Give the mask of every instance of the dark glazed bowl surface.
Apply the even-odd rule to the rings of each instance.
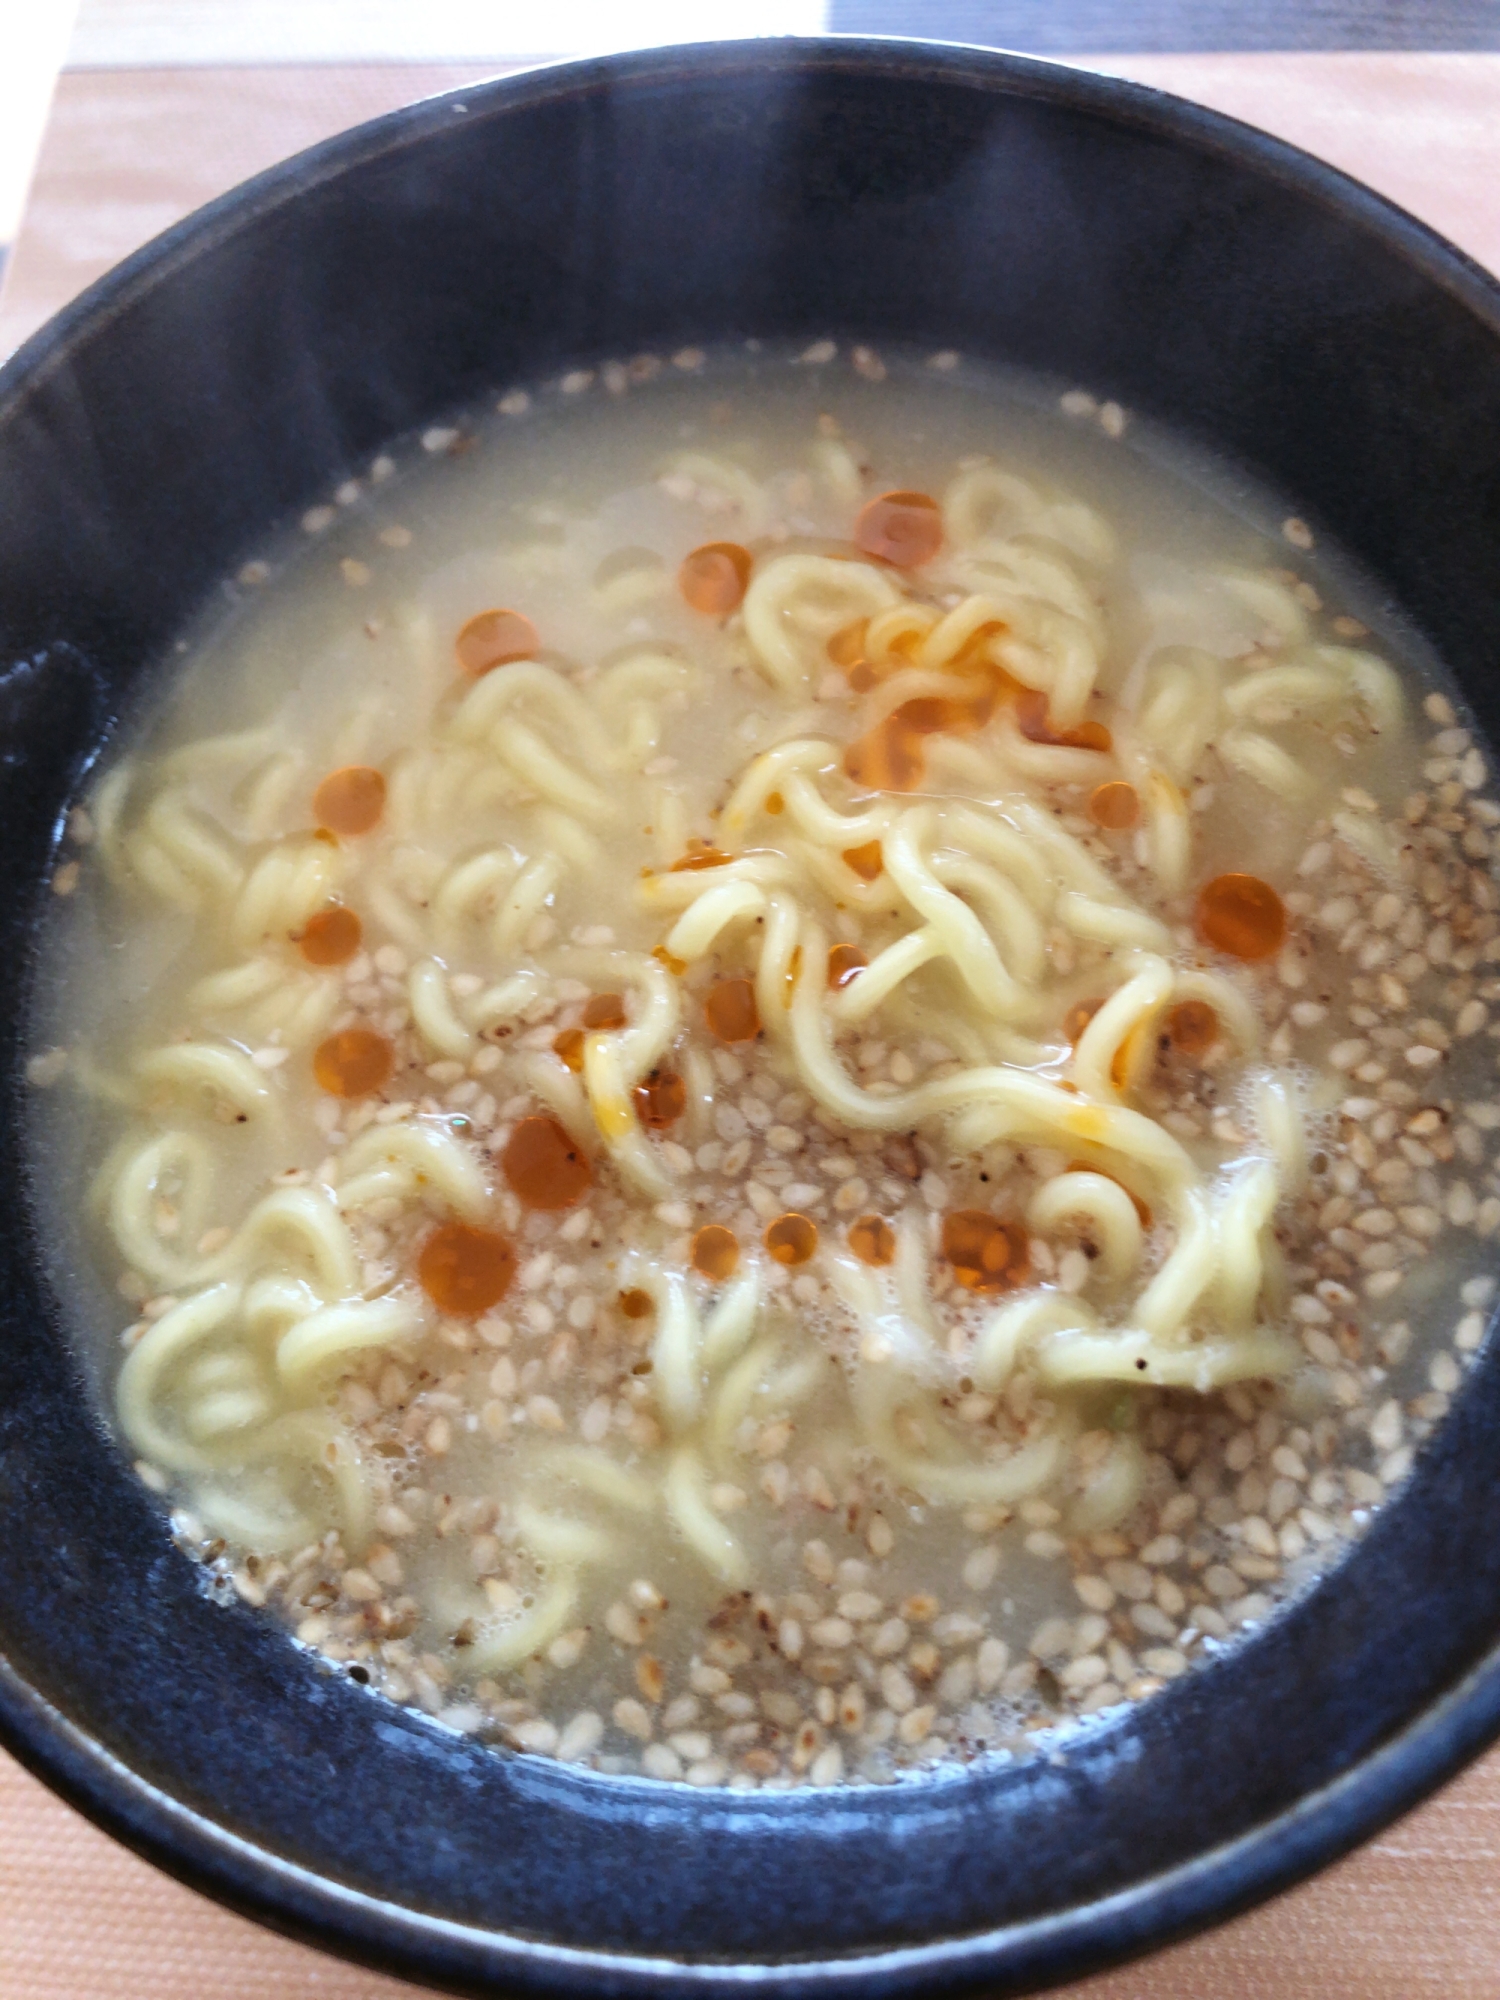
[[[0,376],[0,846],[10,887],[0,910],[0,1174],[11,1193],[0,1268],[0,1734],[36,1771],[110,1830],[190,1882],[279,1927],[398,1972],[475,1992],[830,1991],[1013,1991],[1082,1971],[1238,1909],[1340,1852],[1429,1789],[1500,1729],[1499,1366],[1486,1354],[1400,1499],[1318,1590],[1242,1648],[1052,1758],[877,1791],[771,1796],[703,1794],[499,1756],[359,1693],[243,1607],[212,1604],[118,1453],[102,1447],[71,1367],[26,1208],[22,1071],[28,958],[61,809],[138,683],[202,600],[273,528],[402,433],[497,385],[547,376],[564,364],[752,333],[923,342],[1041,369],[1150,414],[1268,480],[1369,569],[1455,672],[1492,739],[1500,735],[1500,288],[1429,232],[1337,174],[1244,127],[1130,85],[977,51],[836,41],[703,47],[554,69],[463,92],[373,123],[262,177],[163,237],[53,322]]]

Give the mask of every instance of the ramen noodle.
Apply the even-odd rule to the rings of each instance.
[[[1022,1749],[1038,1733],[1149,1695],[1256,1624],[1357,1534],[1445,1409],[1482,1331],[1497,1194],[1495,807],[1482,754],[1410,640],[1359,621],[1359,588],[1244,486],[1229,492],[1093,398],[989,379],[947,357],[901,365],[824,342],[802,354],[686,355],[578,373],[380,458],[239,579],[187,643],[181,672],[68,821],[33,1073],[61,1243],[68,1186],[87,1184],[89,1244],[60,1280],[118,1358],[98,1370],[121,1440],[188,1546],[235,1592],[371,1689],[510,1747],[696,1785],[832,1785]]]

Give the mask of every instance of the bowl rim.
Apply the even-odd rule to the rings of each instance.
[[[545,63],[438,92],[354,125],[239,182],[131,252],[51,316],[0,364],[0,414],[67,359],[74,346],[120,314],[135,296],[242,225],[366,159],[398,151],[455,113],[488,115],[621,84],[765,68],[861,69],[874,74],[919,71],[985,86],[997,94],[1065,103],[1190,142],[1207,152],[1246,164],[1382,236],[1415,268],[1500,334],[1500,279],[1433,227],[1338,167],[1246,121],[1148,84],[1035,56],[968,43],[911,37],[828,34],[695,42]]]
[[[34,1691],[0,1655],[0,1743],[31,1773],[103,1831],[187,1887],[285,1936],[368,1967],[450,1992],[656,1996],[670,1984],[705,2000],[742,1996],[748,1987],[789,2000],[839,2000],[842,1995],[1023,1995],[1084,1977],[1178,1942],[1245,1912],[1346,1854],[1436,1789],[1500,1735],[1500,1649],[1499,1644],[1404,1731],[1278,1816],[1174,1869],[1107,1897],[1001,1929],[868,1952],[749,1965],[593,1950],[478,1928],[383,1902],[257,1846],[183,1804],[127,1766]]]
[[[385,1972],[455,1992],[656,1994],[667,1983],[716,1997],[752,1986],[778,1995],[1020,1993],[1074,1979],[1160,1947],[1240,1913],[1337,1859],[1432,1792],[1500,1735],[1500,1636],[1486,1655],[1372,1752],[1271,1820],[1122,1891],[1014,1925],[906,1946],[751,1964],[586,1949],[464,1924],[379,1900],[268,1851],[186,1805],[127,1765],[44,1697],[0,1651],[0,1743],[31,1773],[113,1838],[188,1886],[282,1934]],[[1014,52],[914,37],[818,35],[688,43],[539,65],[438,93],[356,125],[241,182],[133,252],[54,315],[0,367],[0,421],[144,292],[248,223],[355,166],[420,142],[459,114],[486,117],[621,86],[749,73],[859,72],[969,83],[994,95],[1070,106],[1246,166],[1368,232],[1500,337],[1500,280],[1426,223],[1327,162],[1250,124],[1149,85]]]

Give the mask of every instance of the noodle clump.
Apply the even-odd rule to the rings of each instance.
[[[635,547],[586,509],[513,542],[493,581],[427,596],[398,582],[372,651],[398,698],[329,680],[315,727],[272,720],[117,761],[88,805],[106,905],[159,912],[187,972],[153,1003],[155,1034],[70,1058],[115,1125],[93,1201],[139,1314],[117,1379],[118,1422],[132,1450],[252,1601],[276,1600],[302,1636],[389,1692],[524,1747],[701,1782],[827,1782],[1011,1740],[1048,1707],[1107,1706],[1182,1671],[1183,1643],[1263,1616],[1252,1595],[1292,1573],[1301,1482],[1275,1513],[1267,1480],[1217,1520],[1189,1483],[1202,1442],[1260,1428],[1293,1463],[1331,1460],[1354,1301],[1387,1299],[1430,1239],[1401,1206],[1388,1232],[1328,1222],[1354,1001],[1299,865],[1318,843],[1354,886],[1349,918],[1389,897],[1402,924],[1420,871],[1373,795],[1413,758],[1401,682],[1377,649],[1318,620],[1295,573],[1212,561],[1141,586],[1106,514],[999,456],[951,463],[929,493],[898,463],[877,479],[830,420],[769,471],[715,444],[657,461]],[[1067,1549],[1079,1574],[1041,1646],[998,1603]],[[1193,1567],[1193,1526],[1230,1534]],[[1296,1039],[1286,1009],[1320,996]]]

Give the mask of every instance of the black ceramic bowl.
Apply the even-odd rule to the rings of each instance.
[[[1500,708],[1500,288],[1424,229],[1339,175],[1248,129],[1136,87],[993,54],[853,42],[702,47],[542,71],[386,117],[260,178],[162,238],[60,316],[0,376],[0,1048],[7,1225],[0,1251],[0,1732],[18,1755],[102,1825],[190,1882],[284,1929],[403,1973],[477,1992],[698,1990],[1008,1992],[1084,1970],[1240,1908],[1343,1850],[1435,1784],[1500,1728],[1499,1364],[1484,1357],[1400,1498],[1330,1578],[1248,1644],[1054,1759],[877,1791],[755,1797],[697,1793],[497,1755],[359,1693],[241,1606],[216,1606],[84,1406],[27,1218],[21,1075],[27,956],[61,809],[136,684],[204,597],[277,524],[398,434],[497,384],[546,376],[566,363],[730,336],[848,334],[957,347],[1091,385],[1261,475],[1363,562],[1455,671],[1485,724]]]

